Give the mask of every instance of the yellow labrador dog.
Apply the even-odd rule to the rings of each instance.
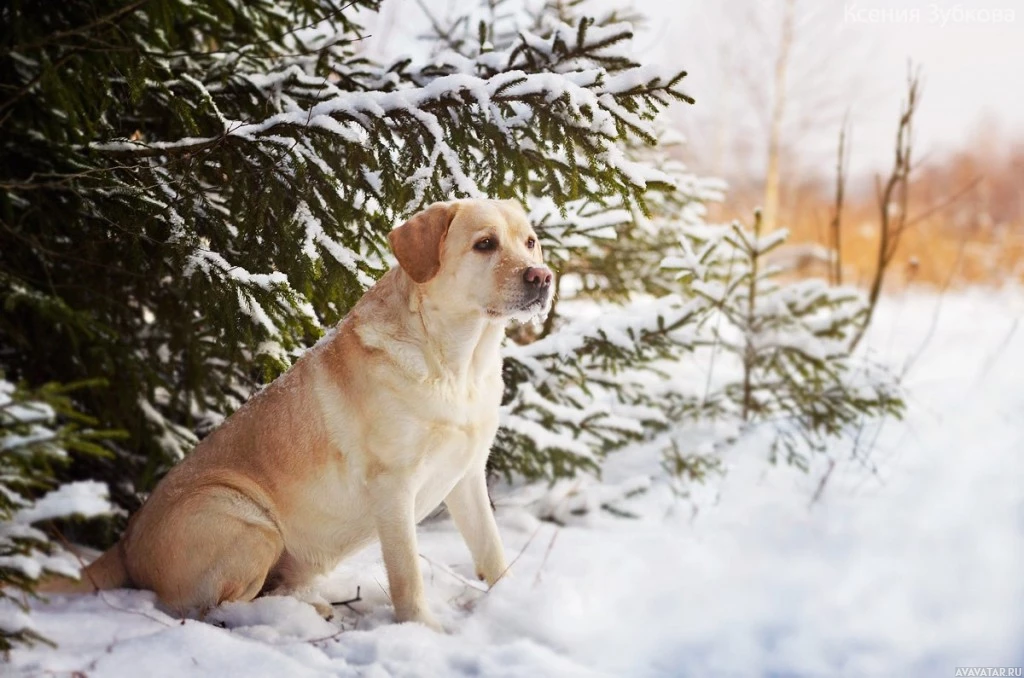
[[[502,386],[500,349],[507,321],[545,313],[551,305],[552,273],[542,262],[541,246],[521,206],[513,201],[467,200],[433,204],[388,235],[399,264],[370,289],[335,330],[302,356],[291,369],[242,406],[164,478],[131,521],[121,541],[85,569],[78,591],[129,586],[153,590],[162,602],[179,613],[203,612],[225,601],[249,601],[262,592],[295,594],[328,616],[332,608],[308,587],[315,576],[330,571],[343,558],[379,538],[397,619],[440,628],[426,605],[414,526],[443,501],[470,549],[478,575],[492,585],[508,567],[485,485],[485,463],[497,429]]]

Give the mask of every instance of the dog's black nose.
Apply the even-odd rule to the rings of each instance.
[[[550,286],[553,280],[553,276],[550,270],[546,267],[528,267],[525,271],[524,276],[524,280],[527,286],[542,288]]]

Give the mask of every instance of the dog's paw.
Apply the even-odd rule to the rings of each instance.
[[[420,609],[418,610],[410,611],[403,613],[396,612],[396,620],[400,623],[412,622],[421,624],[439,633],[446,633],[445,629],[435,617],[427,609]]]
[[[443,625],[435,618],[431,615],[428,615],[427,617],[415,620],[416,622],[424,625],[434,631],[443,634],[448,632]]]
[[[500,552],[487,558],[475,560],[475,573],[480,580],[486,582],[489,588],[493,586],[502,579],[511,578],[511,572],[509,566]]]
[[[506,566],[499,568],[491,568],[489,572],[485,572],[478,570],[476,574],[479,580],[484,581],[487,585],[489,589],[500,581],[504,579],[512,579],[513,575],[510,569]]]
[[[313,607],[322,618],[329,621],[335,617],[335,611],[332,605],[317,591],[309,587],[288,591],[277,589],[269,595],[289,595],[300,601],[308,604]]]
[[[310,605],[314,608],[321,617],[328,621],[332,620],[335,616],[335,610],[330,604],[325,601],[308,601]]]

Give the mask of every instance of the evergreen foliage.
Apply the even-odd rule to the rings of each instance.
[[[692,101],[679,89],[684,73],[643,66],[630,56],[631,25],[615,13],[583,18],[583,0],[527,2],[525,12],[495,0],[448,20],[432,17],[431,58],[378,64],[362,55],[360,18],[378,9],[378,0],[251,0],[98,0],[14,4],[0,8],[0,302],[0,387],[0,583],[28,592],[41,572],[74,570],[32,522],[100,508],[96,501],[69,501],[62,488],[95,498],[105,482],[115,503],[132,511],[167,469],[346,313],[390,264],[386,235],[393,226],[432,201],[462,197],[516,198],[527,204],[559,286],[554,312],[541,324],[513,328],[505,353],[505,400],[490,469],[503,475],[553,479],[599,468],[602,456],[630,442],[664,433],[667,471],[696,480],[716,467],[715,455],[682,439],[699,423],[717,419],[772,426],[787,461],[805,466],[806,453],[867,418],[902,411],[891,378],[850,358],[850,332],[864,311],[860,296],[813,282],[784,283],[763,259],[785,236],[703,225],[703,203],[720,197],[720,184],[692,176],[675,160],[654,117],[673,101]],[[700,395],[667,376],[669,362],[710,351],[731,357],[738,369]],[[30,624],[0,637],[0,643],[32,640]],[[73,529],[72,538],[105,541]],[[118,438],[93,427],[124,429]]]
[[[548,249],[580,249],[592,240],[571,215],[619,210],[620,225],[629,212],[643,212],[645,191],[674,185],[665,173],[627,158],[620,146],[627,140],[652,141],[651,118],[671,100],[687,100],[678,87],[684,74],[638,65],[628,55],[630,25],[582,18],[568,24],[542,7],[533,20],[537,30],[478,30],[456,44],[447,41],[429,62],[374,63],[360,54],[360,14],[378,9],[376,0],[357,0],[341,5],[319,0],[190,3],[183,0],[70,1],[6,6],[0,48],[0,280],[0,365],[13,379],[33,384],[107,377],[109,387],[75,392],[76,407],[128,436],[106,444],[113,456],[76,460],[68,477],[105,479],[118,503],[131,510],[167,468],[346,312],[388,265],[385,235],[396,222],[434,200],[465,196],[544,197],[563,224],[541,225]],[[594,424],[585,392],[560,397],[564,405],[589,412],[577,426],[619,439],[636,428]],[[506,430],[495,456],[510,468],[539,450]],[[569,471],[575,463],[548,465],[552,473]],[[521,470],[547,465],[530,461]]]
[[[689,326],[696,324],[698,306],[673,295],[632,300],[634,293],[663,295],[676,287],[674,277],[659,267],[667,247],[676,245],[681,225],[700,223],[704,201],[720,197],[719,182],[698,179],[653,145],[661,138],[654,116],[667,101],[666,97],[642,98],[643,107],[628,99],[613,155],[628,164],[630,176],[645,187],[640,199],[620,191],[581,195],[552,195],[543,181],[527,186],[531,217],[540,234],[548,263],[557,271],[555,306],[541,327],[515,328],[505,354],[504,372],[506,389],[501,428],[489,462],[491,470],[508,477],[557,479],[583,470],[596,473],[605,454],[669,426],[683,399],[658,367],[660,362],[678,357],[691,348]],[[515,44],[529,44],[535,59],[548,58],[549,47],[568,43],[569,25],[590,26],[588,34],[605,36],[602,51],[565,54],[575,68],[605,71],[607,80],[641,88],[645,78],[623,44],[620,52],[610,51],[628,38],[627,22],[641,19],[612,12],[589,19],[578,19],[583,0],[526,3],[526,11],[514,11],[515,3],[494,0],[472,12],[446,20],[433,17],[430,39],[439,45],[439,54],[458,52],[471,59],[481,49],[515,49]],[[612,317],[593,317],[593,303],[624,305]],[[673,220],[651,221],[651,207],[673,214]],[[550,62],[551,71],[565,72],[563,63]]]
[[[725,226],[702,226],[687,228],[678,253],[667,257],[662,266],[676,274],[687,292],[703,302],[708,313],[701,315],[698,331],[701,343],[724,355],[726,377],[701,396],[693,412],[704,418],[732,418],[741,422],[744,430],[767,425],[773,431],[772,462],[782,453],[786,462],[807,469],[811,453],[824,451],[828,441],[858,430],[865,422],[902,414],[904,407],[896,379],[881,367],[853,355],[851,345],[866,312],[866,299],[852,288],[830,287],[824,280],[783,280],[784,269],[771,264],[769,255],[786,241],[787,230],[761,234],[761,213],[755,213],[752,231],[736,223]],[[678,448],[670,452],[670,462],[680,456]]]
[[[5,380],[0,372],[0,652],[7,652],[14,644],[46,641],[33,628],[27,616],[16,613],[16,609],[26,610],[25,597],[32,596],[35,583],[45,571],[77,577],[77,563],[33,523],[76,514],[94,515],[108,510],[106,486],[96,482],[70,483],[55,489],[55,470],[69,462],[69,453],[100,456],[108,454],[98,442],[112,436],[112,432],[94,430],[94,421],[75,410],[70,394],[83,385],[61,386],[49,384],[35,391],[28,391]]]

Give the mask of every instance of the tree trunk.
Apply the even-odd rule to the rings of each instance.
[[[774,92],[772,114],[769,133],[769,141],[764,189],[762,222],[767,233],[773,231],[776,227],[780,199],[780,161],[782,124],[785,112],[786,96],[786,80],[791,46],[793,41],[795,6],[795,0],[785,0],[781,36],[776,60],[774,76]]]

